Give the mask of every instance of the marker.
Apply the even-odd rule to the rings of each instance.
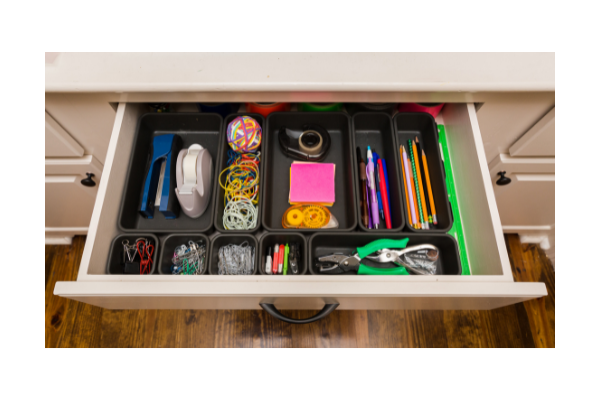
[[[265,268],[266,273],[270,275],[272,274],[272,266],[271,251],[271,247],[269,247],[267,252]]]
[[[379,170],[378,168],[380,178],[382,199],[383,205],[383,211],[385,215],[385,224],[387,229],[391,229],[391,223],[389,211],[389,200],[387,196],[387,193],[384,173],[383,168],[382,160],[378,158],[378,164]]]
[[[277,274],[278,269],[279,251],[279,245],[277,244],[275,244],[274,249],[273,264],[272,268],[272,272],[273,274]]]
[[[367,155],[368,162],[367,165],[367,175],[370,192],[371,200],[370,204],[371,210],[372,222],[375,229],[378,229],[379,223],[379,218],[378,203],[376,189],[376,185],[374,173],[373,155],[370,146],[368,146]]]
[[[279,256],[278,273],[281,274],[282,274],[283,270],[283,263],[285,255],[285,248],[283,244],[281,244],[279,250]]]
[[[288,266],[289,248],[288,244],[285,245],[284,258],[283,271],[283,275],[287,275]]]
[[[385,177],[386,191],[388,199],[388,203],[392,202],[391,201],[390,192],[389,194],[390,188],[388,179],[387,168],[387,167],[385,159],[381,159],[382,162],[384,175]],[[391,206],[389,210],[390,220],[391,218]]]
[[[373,152],[373,160],[375,168],[374,175],[375,173],[376,186],[378,202],[378,206],[380,218],[380,220],[385,220],[384,215],[382,197],[382,189],[380,175],[380,170],[378,162],[380,158],[376,152]]]

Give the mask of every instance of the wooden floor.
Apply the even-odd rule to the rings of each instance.
[[[46,246],[45,347],[555,347],[555,279],[552,265],[538,245],[521,245],[516,235],[507,235],[506,239],[515,281],[545,282],[550,295],[544,298],[489,311],[336,311],[323,320],[312,324],[296,325],[285,324],[260,311],[210,310],[154,310],[112,311],[58,297],[52,294],[56,281],[75,281],[86,237],[76,237],[71,246]],[[288,315],[305,318],[315,313],[310,311],[289,311]]]

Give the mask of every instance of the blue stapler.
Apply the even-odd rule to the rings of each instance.
[[[182,146],[182,140],[179,135],[171,134],[165,134],[154,137],[152,144],[150,164],[145,180],[141,207],[139,212],[145,217],[151,219],[154,217],[154,210],[156,204],[159,210],[167,220],[177,218],[179,211],[179,204],[174,193],[176,185],[175,173],[176,169],[177,156]]]

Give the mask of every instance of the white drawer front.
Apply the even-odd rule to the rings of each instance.
[[[152,276],[114,276],[104,274],[110,243],[117,234],[117,218],[137,121],[143,110],[140,105],[123,103],[119,106],[89,231],[77,282],[57,282],[55,294],[110,308],[222,308],[226,309],[259,308],[259,302],[272,302],[280,308],[321,308],[325,303],[338,302],[341,309],[423,308],[432,309],[482,309],[493,308],[545,295],[547,291],[542,283],[514,283],[511,271],[476,118],[473,104],[447,104],[441,119],[446,128],[456,183],[459,190],[458,197],[468,249],[467,250],[472,276],[315,276],[309,275],[293,277],[247,276],[234,277],[206,276],[177,277],[156,275]]]

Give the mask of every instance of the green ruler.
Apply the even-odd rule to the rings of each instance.
[[[451,235],[458,241],[459,253],[462,269],[462,275],[470,275],[470,271],[462,223],[456,194],[457,192],[451,163],[449,154],[450,152],[445,131],[445,127],[442,125],[438,125],[439,139],[442,150],[443,162],[446,175],[446,180],[448,195],[452,210],[454,221],[452,228],[447,233]]]

